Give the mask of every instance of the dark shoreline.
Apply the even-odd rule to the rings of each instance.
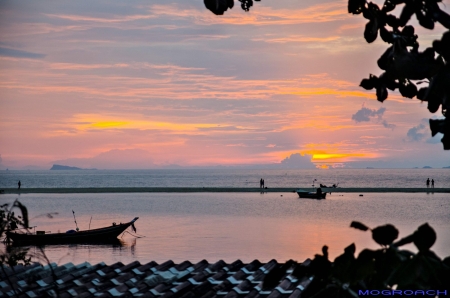
[[[1,189],[0,192],[4,194],[15,194],[38,193],[191,193],[214,192],[220,193],[237,192],[247,193],[250,192],[256,193],[260,192],[271,193],[279,193],[294,192],[299,188],[294,187],[272,188],[263,189],[259,188],[220,187],[104,187],[102,188],[23,188],[19,190],[16,188],[9,188]],[[322,192],[343,193],[450,193],[450,188],[322,188]],[[311,191],[316,191],[312,188],[301,188],[302,190]]]

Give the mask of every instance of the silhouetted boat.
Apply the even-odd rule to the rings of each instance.
[[[129,227],[132,226],[135,231],[134,223],[139,217],[135,217],[132,221],[126,223],[114,224],[108,227],[89,230],[79,231],[71,230],[65,233],[53,233],[45,234],[45,232],[27,233],[14,232],[10,231],[6,232],[7,238],[13,241],[13,244],[17,245],[18,244],[22,245],[26,244],[33,245],[56,244],[73,243],[104,243],[115,239]]]
[[[299,189],[296,191],[300,198],[304,198],[319,199],[325,199],[326,197],[326,193],[324,192],[310,192],[303,190]]]

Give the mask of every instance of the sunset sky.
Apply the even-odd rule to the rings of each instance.
[[[440,133],[432,139],[428,124],[429,117],[442,117],[439,113],[432,115],[420,100],[404,98],[394,91],[384,103],[377,102],[373,91],[366,91],[358,86],[362,78],[380,74],[376,61],[388,46],[379,39],[368,45],[363,38],[365,18],[347,14],[347,1],[313,0],[264,0],[255,3],[250,12],[243,12],[239,2],[222,16],[216,16],[206,9],[202,0],[164,1],[0,1],[0,169],[49,168],[55,163],[86,168],[113,169],[140,169],[164,167],[169,165],[194,166],[282,164],[288,167],[318,168],[337,167],[385,167],[407,168],[429,166],[439,168],[450,165],[450,151],[443,151]],[[444,28],[437,23],[434,31],[416,27],[421,51],[442,35]],[[449,13],[450,1],[443,1],[440,7]]]

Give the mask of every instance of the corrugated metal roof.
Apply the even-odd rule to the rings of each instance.
[[[15,296],[30,298],[48,296],[56,296],[56,290],[61,298],[76,297],[155,297],[168,298],[221,297],[225,298],[240,297],[254,298],[258,297],[285,298],[298,298],[311,281],[307,278],[298,279],[291,275],[293,267],[285,266],[280,281],[272,286],[263,285],[264,278],[273,268],[280,268],[281,264],[274,260],[265,263],[255,260],[250,263],[244,263],[239,260],[229,264],[221,260],[214,263],[208,263],[205,259],[195,264],[187,261],[177,264],[170,260],[159,264],[153,261],[143,265],[137,261],[125,265],[120,262],[110,265],[103,263],[92,265],[86,262],[78,265],[70,263],[62,265],[51,264],[46,266],[36,263],[29,266],[17,266],[13,268],[5,268],[7,276],[0,272],[0,296],[8,297]],[[311,261],[307,259],[303,264],[307,264]],[[53,268],[54,275],[49,267]]]

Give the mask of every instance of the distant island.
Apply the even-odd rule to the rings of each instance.
[[[429,166],[424,166],[423,169],[431,169],[433,167]]]
[[[50,170],[87,170],[85,169],[84,169],[76,167],[61,165],[54,164]],[[88,169],[91,170],[97,170],[95,169]]]

